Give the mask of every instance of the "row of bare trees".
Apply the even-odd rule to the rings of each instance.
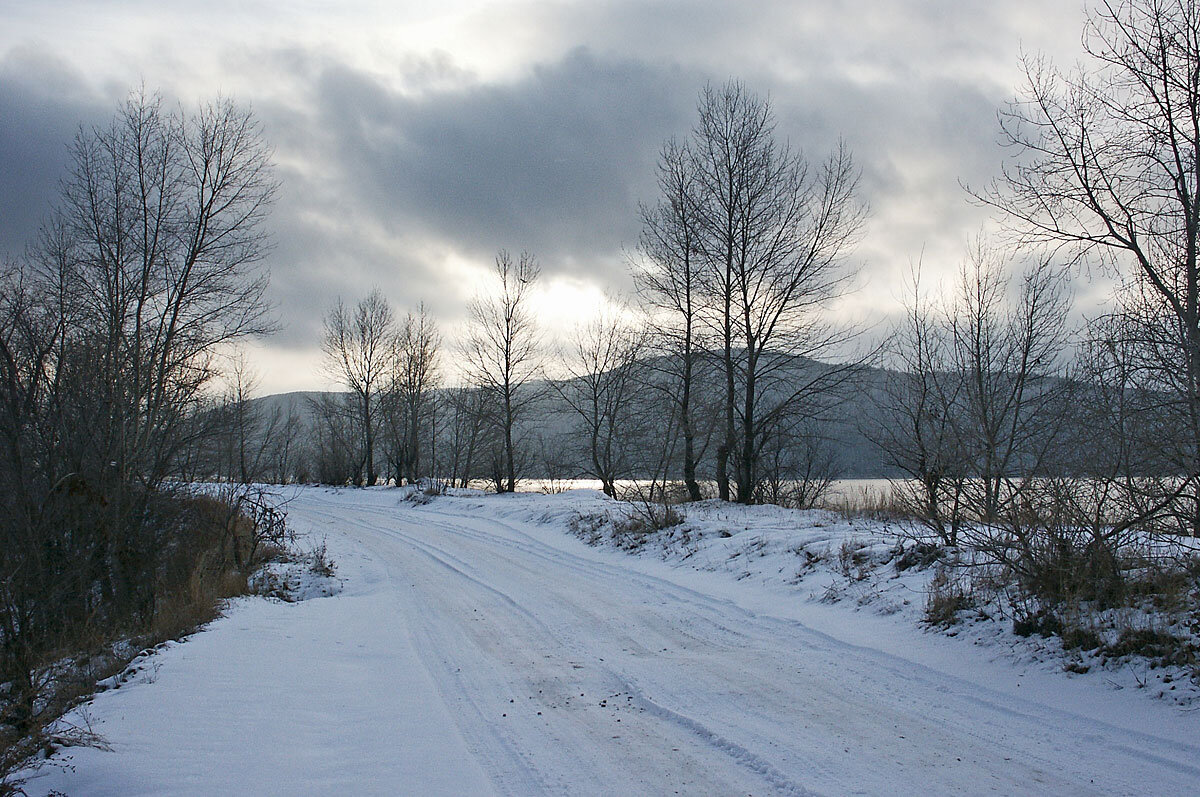
[[[349,391],[343,396],[323,396],[317,403],[316,478],[329,483],[375,484],[379,480],[377,439],[383,439],[384,481],[413,483],[425,477],[466,486],[472,479],[488,479],[498,492],[512,492],[533,461],[526,420],[545,394],[543,346],[529,300],[541,272],[534,257],[525,251],[516,258],[501,250],[495,260],[496,289],[482,292],[470,303],[468,328],[455,349],[462,367],[462,384],[442,390],[439,363],[441,338],[436,325],[423,306],[397,324],[389,304],[377,289],[350,311],[339,301],[325,320],[324,348],[329,369]]]
[[[1090,14],[1084,39],[1088,62],[1067,73],[1042,58],[1025,59],[1025,93],[1001,114],[1002,132],[1013,155],[1001,177],[973,195],[1003,220],[997,244],[973,246],[953,290],[930,296],[915,277],[904,323],[890,345],[895,369],[876,397],[882,416],[869,432],[906,480],[896,485],[907,508],[941,544],[988,568],[988,584],[1013,575],[1020,594],[1033,597],[1040,612],[1127,604],[1162,589],[1164,566],[1177,578],[1193,565],[1179,537],[1200,535],[1200,170],[1200,6],[1186,0],[1112,0]],[[1072,272],[1111,278],[1116,287],[1109,305],[1071,329],[1068,279]]]
[[[411,386],[393,376],[421,357],[396,348],[391,312],[382,296],[373,293],[351,313],[339,303],[326,321],[325,351],[353,405],[335,400],[323,413],[321,447],[341,450],[339,465],[356,484],[376,482],[376,438],[380,424],[398,441],[419,438],[419,406],[445,404],[443,430],[426,423],[428,445],[445,438],[451,477],[460,482],[485,474],[500,492],[515,490],[519,475],[536,471],[597,478],[609,495],[624,478],[681,478],[692,501],[703,496],[702,484],[714,482],[720,498],[748,503],[786,496],[811,503],[814,487],[827,482],[834,464],[819,430],[842,398],[857,364],[831,366],[816,361],[844,351],[852,332],[826,324],[823,311],[847,287],[852,274],[844,259],[861,232],[866,209],[857,198],[858,173],[844,144],[816,165],[777,137],[770,102],[735,81],[702,91],[696,126],[686,143],[668,142],[659,162],[660,202],[642,209],[643,233],[636,273],[641,307],[600,312],[560,349],[562,374],[547,375],[546,355],[530,302],[540,271],[532,255],[500,252],[496,259],[497,285],[471,302],[468,328],[458,348],[465,384],[426,402],[435,379],[421,377]],[[339,406],[356,431],[338,436],[331,420]],[[547,412],[571,433],[548,433]],[[392,478],[412,477],[405,467],[391,467]],[[351,439],[358,457],[344,456]]]
[[[183,495],[175,482],[182,463],[213,432],[206,394],[229,344],[272,327],[263,297],[266,279],[257,266],[265,251],[264,222],[276,188],[268,148],[255,117],[229,100],[216,101],[191,111],[167,109],[157,97],[133,94],[108,125],[79,131],[58,205],[35,248],[0,269],[0,512],[0,684],[0,735],[6,743],[26,738],[53,709],[53,685],[39,679],[50,660],[121,634],[135,635],[157,627],[225,574],[223,551],[234,526],[214,524],[202,501]]]
[[[973,247],[952,290],[934,298],[923,291],[916,271],[903,325],[889,343],[894,366],[878,389],[875,401],[879,414],[865,431],[882,449],[889,465],[909,478],[895,486],[911,512],[926,519],[944,543],[953,546],[965,524],[1016,512],[1037,481],[1066,472],[1072,427],[1072,401],[1082,397],[1069,374],[1068,284],[1065,271],[1041,259],[1014,276],[1016,266],[980,240]]]
[[[315,477],[322,482],[374,485],[379,481],[378,469],[381,458],[386,468],[385,480],[414,482],[427,472],[422,467],[423,452],[432,459],[435,454],[435,393],[439,384],[438,358],[441,339],[436,324],[422,304],[398,323],[386,298],[376,288],[350,311],[340,299],[326,317],[323,345],[328,371],[348,389],[344,394],[327,394],[310,403],[316,420]]]
[[[615,478],[626,473],[614,462],[613,443],[631,430],[615,426],[613,409],[632,388],[626,383],[615,397],[607,385],[630,367],[627,336],[608,337],[615,326],[599,321],[577,345],[578,372],[562,382],[547,378],[544,346],[530,302],[540,271],[535,258],[526,251],[515,258],[503,250],[495,257],[495,290],[481,292],[468,307],[468,326],[455,351],[462,366],[462,385],[442,391],[437,365],[441,336],[423,307],[396,326],[388,301],[375,290],[350,312],[339,302],[327,317],[324,347],[331,370],[349,390],[345,397],[323,397],[318,406],[318,462],[318,477],[324,481],[376,484],[376,437],[382,429],[388,478],[398,483],[429,477],[464,485],[473,479],[488,479],[499,493],[515,491],[519,477],[539,467],[534,454],[547,452],[547,436],[534,437],[530,433],[552,392],[590,423],[589,462],[581,473],[596,473],[611,494]],[[557,455],[558,440],[550,440],[556,467],[564,465]]]

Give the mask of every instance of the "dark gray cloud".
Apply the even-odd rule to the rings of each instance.
[[[408,17],[417,26],[440,18],[427,9],[395,17],[369,2],[309,7],[301,14],[231,3],[239,24],[222,26],[195,12],[142,9],[131,1],[93,18],[87,30],[73,21],[90,8],[70,1],[21,12],[0,40],[0,249],[23,246],[52,200],[77,124],[103,121],[136,76],[165,93],[196,99],[227,91],[254,108],[274,146],[282,190],[270,224],[274,242],[271,294],[285,329],[270,345],[304,351],[316,347],[323,312],[338,294],[353,300],[377,285],[402,309],[423,300],[449,325],[460,319],[474,280],[499,247],[536,252],[548,277],[627,288],[622,254],[637,243],[637,202],[654,200],[654,164],[663,139],[690,131],[700,86],[735,76],[773,100],[781,134],[816,160],[844,137],[863,171],[863,195],[873,208],[869,234],[858,252],[867,288],[851,302],[884,316],[899,274],[924,251],[930,269],[951,269],[964,241],[985,216],[968,202],[959,181],[980,185],[996,172],[1002,156],[996,145],[996,110],[1016,89],[1020,46],[1074,57],[1080,11],[1021,0],[1010,3],[892,0],[861,8],[830,0],[747,3],[624,0],[602,3],[531,1],[520,3],[467,3],[447,32],[404,38]]]
[[[590,254],[612,250],[635,235],[636,202],[652,188],[655,156],[663,138],[681,126],[692,103],[696,76],[658,70],[638,62],[604,60],[580,48],[558,62],[537,66],[526,79],[506,85],[485,85],[409,98],[388,93],[361,74],[344,69],[328,70],[319,83],[317,100],[322,126],[338,139],[337,153],[345,178],[362,188],[359,199],[399,222],[416,222],[429,233],[448,238],[477,253],[493,252],[498,245],[529,246],[558,268],[588,269]]]
[[[70,144],[81,125],[98,124],[110,111],[110,107],[90,90],[82,74],[63,61],[36,50],[21,48],[0,56],[0,252],[16,257],[35,241],[39,228],[57,199],[59,183],[70,161]]]
[[[439,262],[424,259],[419,243],[440,242],[484,263],[501,246],[537,252],[547,273],[594,277],[615,288],[626,285],[619,254],[637,243],[637,202],[654,200],[654,164],[664,138],[691,130],[698,87],[713,76],[675,66],[603,57],[579,48],[511,83],[462,85],[410,94],[386,86],[380,78],[338,63],[303,68],[312,81],[305,114],[267,113],[283,147],[294,145],[322,164],[320,171],[285,170],[286,197],[275,217],[283,238],[275,259],[276,294],[302,321],[287,334],[299,344],[312,338],[320,314],[316,302],[328,302],[330,289],[353,296],[381,283],[402,304],[422,299],[437,305]],[[959,239],[975,214],[957,181],[987,179],[999,161],[991,147],[1000,88],[941,80],[932,88],[891,81],[865,86],[852,81],[814,78],[770,87],[781,133],[818,159],[843,136],[856,153],[864,174],[864,195],[882,214],[936,213],[936,225],[926,219],[890,239],[890,246],[916,256],[932,235]],[[454,318],[458,307],[446,306],[443,315]]]
[[[554,63],[539,65],[519,80],[500,84],[469,83],[411,93],[389,88],[377,77],[341,64],[291,64],[311,79],[300,112],[278,105],[259,107],[278,146],[285,189],[275,217],[277,249],[272,258],[274,293],[300,323],[284,334],[300,345],[312,339],[322,304],[334,294],[359,295],[378,283],[400,304],[439,303],[441,263],[428,259],[429,249],[452,248],[459,256],[487,263],[498,249],[529,250],[537,254],[546,274],[563,274],[622,284],[621,252],[636,245],[638,200],[653,200],[654,166],[661,143],[670,133],[688,129],[698,76],[676,68],[662,69],[626,59],[604,59],[580,48]],[[462,308],[447,305],[443,315],[453,319]]]

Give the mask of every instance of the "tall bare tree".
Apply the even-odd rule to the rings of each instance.
[[[1,724],[25,733],[48,704],[32,669],[62,655],[86,633],[92,644],[105,632],[137,633],[159,619],[166,603],[185,592],[178,575],[208,579],[196,566],[201,539],[169,482],[190,449],[208,429],[194,420],[217,368],[216,353],[235,340],[271,329],[259,262],[268,248],[263,225],[276,188],[261,127],[249,112],[224,99],[190,111],[166,111],[157,97],[135,92],[107,125],[79,130],[59,204],[36,249],[21,265],[0,269],[0,501],[0,679],[11,685],[0,700]]]
[[[258,378],[250,371],[243,357],[236,357],[233,363],[226,390],[211,414],[211,421],[218,427],[215,436],[216,460],[214,464],[217,474],[223,479],[247,484],[259,478],[259,469],[264,450],[265,429],[260,428],[264,420],[260,409],[253,401],[253,394],[257,388]],[[209,472],[204,477],[212,476]]]
[[[379,397],[385,386],[396,333],[394,316],[390,305],[378,289],[374,289],[350,312],[340,298],[325,319],[322,346],[330,372],[348,388],[354,399],[359,429],[362,434],[367,486],[375,484],[377,476],[375,453]]]
[[[728,469],[731,457],[736,471],[737,501],[751,502],[758,486],[761,452],[775,425],[791,417],[845,377],[841,369],[802,369],[802,359],[821,355],[841,339],[838,332],[820,321],[820,310],[846,287],[849,276],[843,257],[861,234],[866,209],[857,199],[858,172],[844,143],[814,169],[803,155],[776,139],[774,114],[768,101],[749,91],[742,83],[732,80],[719,89],[708,85],[702,93],[692,146],[696,173],[700,237],[698,247],[704,259],[712,321],[720,339],[726,391],[724,439],[717,452],[717,487],[723,499],[731,498]]]
[[[1120,315],[1130,324],[1129,340],[1143,342],[1128,352],[1139,382],[1172,398],[1169,404],[1145,408],[1163,424],[1155,439],[1142,442],[1158,451],[1176,476],[1174,510],[1184,529],[1200,535],[1200,172],[1200,6],[1191,0],[1105,0],[1088,18],[1084,43],[1088,63],[1069,74],[1040,58],[1025,59],[1027,84],[1022,96],[1002,115],[1002,128],[1014,154],[1001,179],[978,196],[1003,211],[1022,242],[1049,246],[1078,260],[1091,259],[1115,266],[1127,281]]]
[[[673,139],[664,144],[658,163],[659,202],[655,206],[641,206],[642,228],[640,247],[643,258],[634,271],[640,297],[651,309],[656,334],[652,345],[663,352],[660,368],[668,379],[668,393],[679,417],[678,424],[682,445],[682,475],[690,501],[702,498],[696,471],[703,449],[697,442],[699,432],[696,411],[699,375],[703,360],[700,338],[703,300],[696,168],[688,146]]]
[[[955,414],[960,407],[964,379],[953,369],[943,317],[933,299],[923,292],[919,266],[914,272],[901,323],[886,345],[892,368],[874,398],[877,413],[862,423],[862,432],[883,451],[887,463],[906,477],[892,484],[893,495],[915,515],[925,521],[944,545],[956,546],[967,468],[963,449],[955,428]]]
[[[442,450],[447,461],[439,463],[449,475],[451,482],[465,488],[476,474],[478,452],[486,446],[490,428],[488,422],[488,399],[486,393],[480,389],[469,385],[460,385],[443,392],[441,416],[445,419],[442,429],[445,440]]]
[[[73,145],[71,173],[64,183],[62,204],[44,236],[39,258],[47,281],[60,300],[56,309],[69,315],[55,364],[57,425],[64,434],[61,465],[106,495],[105,519],[112,546],[111,580],[105,585],[149,614],[154,611],[153,567],[162,532],[147,525],[147,507],[200,427],[190,421],[215,371],[214,353],[231,342],[272,328],[263,294],[267,278],[255,268],[267,249],[263,223],[276,187],[270,171],[270,151],[252,114],[227,100],[208,104],[191,113],[164,111],[158,98],[135,93],[108,126],[80,132]]]
[[[531,292],[540,274],[540,269],[531,253],[523,252],[515,262],[507,251],[501,250],[496,256],[495,271],[499,281],[498,292],[479,296],[470,303],[469,312],[471,324],[461,348],[468,382],[488,394],[488,416],[499,440],[497,490],[515,491],[518,466],[518,423],[531,403],[539,397],[530,385],[542,371],[542,344],[530,306]]]
[[[263,296],[267,278],[252,269],[267,250],[262,226],[276,187],[269,169],[270,152],[252,115],[227,100],[204,106],[192,114],[165,112],[158,97],[132,95],[110,127],[81,132],[74,143],[72,171],[64,186],[64,202],[44,239],[42,258],[54,284],[66,282],[80,317],[77,329],[87,328],[90,369],[103,409],[79,426],[97,461],[107,464],[122,481],[142,476],[152,485],[163,478],[180,445],[181,407],[197,399],[214,372],[211,354],[224,343],[271,329]],[[77,330],[73,350],[83,343]]]
[[[1015,301],[1009,299],[1009,264],[978,241],[963,267],[946,324],[953,372],[961,379],[961,410],[951,414],[953,428],[983,495],[973,502],[980,517],[990,520],[998,517],[1004,504],[1019,494],[1019,485],[1013,481],[1018,473],[1023,483],[1046,470],[1062,429],[1059,419],[1060,396],[1066,374],[1063,353],[1067,345],[1068,296],[1063,272],[1045,260],[1037,261],[1022,273]]]

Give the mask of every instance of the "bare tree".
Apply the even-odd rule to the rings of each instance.
[[[704,450],[697,442],[699,432],[696,414],[696,395],[703,358],[699,340],[703,302],[696,170],[693,157],[687,146],[672,139],[664,145],[658,163],[659,202],[656,206],[641,206],[642,227],[640,250],[643,256],[634,273],[640,298],[652,310],[655,335],[651,345],[663,352],[660,369],[668,379],[668,395],[677,408],[682,446],[682,477],[691,501],[702,498],[696,468]]]
[[[111,463],[122,480],[143,474],[151,485],[163,478],[182,442],[177,438],[185,416],[180,407],[199,399],[201,387],[213,376],[212,353],[226,342],[270,329],[263,294],[267,279],[250,270],[266,251],[261,226],[276,187],[269,170],[269,153],[254,117],[227,100],[201,107],[195,114],[165,113],[158,98],[134,95],[110,127],[79,134],[74,144],[72,172],[64,187],[64,204],[47,237],[43,260],[52,268],[64,268],[92,336],[92,377],[104,388],[96,397],[107,407],[81,426],[99,462]]]
[[[951,413],[954,432],[965,452],[971,474],[983,492],[974,502],[978,516],[988,520],[998,517],[1005,503],[1015,500],[1021,489],[1033,476],[1045,473],[1062,429],[1059,414],[1066,373],[1062,356],[1067,343],[1066,327],[1069,305],[1064,274],[1045,260],[1037,261],[1021,275],[1017,300],[1010,302],[1007,264],[981,242],[977,242],[962,270],[956,299],[951,307],[947,323],[953,372],[962,379],[960,393],[961,411]]]
[[[286,407],[278,406],[272,410],[263,428],[262,475],[268,483],[283,484],[298,481],[298,452],[301,440],[306,430],[306,425],[295,403],[289,403]]]
[[[499,283],[499,293],[480,296],[472,301],[469,308],[471,326],[464,340],[462,354],[469,383],[485,392],[489,397],[488,417],[497,433],[499,448],[494,457],[493,470],[498,491],[515,491],[518,466],[518,423],[528,406],[539,397],[529,385],[542,371],[541,341],[529,305],[532,289],[541,271],[532,255],[524,251],[516,261],[502,249],[496,256],[495,268]]]
[[[443,430],[445,442],[441,449],[448,452],[448,461],[444,466],[444,471],[449,473],[451,482],[465,488],[476,474],[479,453],[488,443],[487,437],[490,429],[488,421],[488,398],[483,390],[470,386],[457,386],[444,392],[442,398],[442,415],[445,419]]]
[[[888,464],[906,476],[890,485],[894,496],[914,515],[922,519],[946,546],[955,546],[962,517],[961,507],[967,470],[964,453],[956,432],[954,414],[960,407],[964,379],[953,369],[945,327],[930,298],[922,292],[919,266],[913,275],[902,324],[894,331],[886,347],[893,367],[873,399],[878,413],[862,425],[862,431],[882,450]]]
[[[1003,212],[1023,242],[1050,246],[1079,260],[1091,257],[1114,266],[1127,278],[1121,315],[1134,326],[1130,339],[1143,343],[1129,352],[1139,383],[1162,391],[1171,401],[1145,410],[1157,415],[1162,427],[1145,445],[1159,450],[1174,472],[1175,512],[1191,534],[1200,534],[1200,181],[1195,170],[1200,157],[1200,8],[1192,0],[1115,0],[1103,3],[1090,16],[1084,36],[1088,65],[1067,74],[1041,59],[1025,59],[1025,94],[1002,115],[1003,131],[1015,153],[1002,179],[978,196]]]
[[[828,494],[843,472],[834,443],[828,433],[827,425],[802,417],[795,425],[779,424],[769,433],[762,450],[761,475],[755,497],[755,501],[802,509],[810,509],[818,505]]]
[[[234,356],[225,392],[206,415],[205,422],[213,427],[207,471],[201,473],[201,478],[210,478],[215,475],[222,480],[247,484],[259,478],[259,467],[264,448],[263,419],[261,410],[253,400],[253,394],[257,387],[257,378],[249,369],[243,357]]]
[[[358,427],[363,437],[363,453],[367,486],[375,484],[377,476],[375,456],[379,397],[385,385],[396,332],[393,311],[379,289],[374,289],[350,312],[340,298],[325,319],[322,347],[325,354],[327,367],[349,390],[355,401]]]
[[[616,496],[616,479],[629,476],[634,466],[632,448],[645,444],[634,426],[638,419],[634,406],[639,383],[636,378],[639,361],[641,331],[633,328],[617,313],[601,311],[593,320],[577,328],[573,349],[564,358],[567,375],[565,379],[550,382],[553,391],[571,410],[578,420],[580,436],[586,441],[587,474],[600,480],[605,495]]]
[[[158,500],[162,484],[202,427],[190,422],[215,371],[215,352],[235,340],[271,329],[263,294],[267,278],[255,270],[266,249],[263,222],[275,189],[269,163],[270,153],[251,114],[226,100],[203,106],[194,113],[166,113],[157,98],[134,94],[108,127],[80,132],[73,147],[72,170],[63,187],[63,202],[44,236],[39,258],[47,283],[61,299],[56,309],[70,316],[55,360],[56,422],[62,435],[62,473],[77,473],[106,497],[103,512],[111,534],[111,568],[101,573],[102,585],[150,616],[155,608],[153,565],[164,543],[161,529],[148,525],[149,505]]]
[[[308,453],[309,467],[319,483],[337,485],[354,484],[359,487],[363,484],[366,458],[364,436],[360,426],[362,418],[361,405],[353,395],[345,394],[322,393],[308,401],[314,424]]]
[[[432,395],[438,384],[438,354],[440,339],[436,323],[421,304],[415,314],[409,312],[393,342],[387,384],[383,399],[383,407],[391,453],[389,458],[398,482],[402,477],[412,484],[420,477],[422,440],[434,438],[433,430],[427,437],[421,434],[422,427],[432,427],[434,406]]]
[[[726,390],[724,439],[717,452],[717,486],[723,500],[730,497],[728,462],[734,460],[738,501],[750,503],[757,489],[762,450],[775,425],[846,378],[846,369],[804,369],[802,360],[827,352],[845,336],[820,321],[820,310],[846,287],[849,275],[841,258],[856,241],[865,222],[865,208],[856,198],[858,174],[848,149],[843,144],[814,169],[803,156],[775,138],[774,116],[768,101],[750,92],[741,82],[731,81],[719,89],[708,85],[702,93],[693,143],[701,237],[698,244],[705,263],[712,322],[720,338]]]

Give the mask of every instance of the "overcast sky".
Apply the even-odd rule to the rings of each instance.
[[[453,0],[398,2],[19,2],[0,0],[0,249],[17,253],[31,240],[54,197],[77,126],[106,121],[131,88],[140,84],[186,104],[224,93],[251,107],[264,124],[283,186],[271,220],[270,293],[283,331],[251,348],[264,393],[325,387],[318,351],[322,314],[339,295],[353,302],[377,285],[401,312],[424,300],[451,339],[468,299],[484,284],[497,249],[531,250],[543,266],[542,315],[552,335],[560,335],[609,292],[628,291],[627,257],[637,244],[637,202],[654,200],[654,164],[663,139],[690,131],[701,86],[735,77],[773,100],[780,134],[818,160],[842,136],[862,168],[864,197],[871,207],[867,237],[851,256],[861,267],[860,288],[836,308],[842,316],[878,321],[894,313],[909,264],[922,257],[926,274],[951,274],[987,216],[969,203],[960,183],[980,185],[997,172],[1004,154],[998,144],[996,112],[1018,90],[1020,52],[1045,52],[1067,66],[1077,59],[1084,7],[1076,2],[943,0],[730,2],[559,0],[508,3]]]

